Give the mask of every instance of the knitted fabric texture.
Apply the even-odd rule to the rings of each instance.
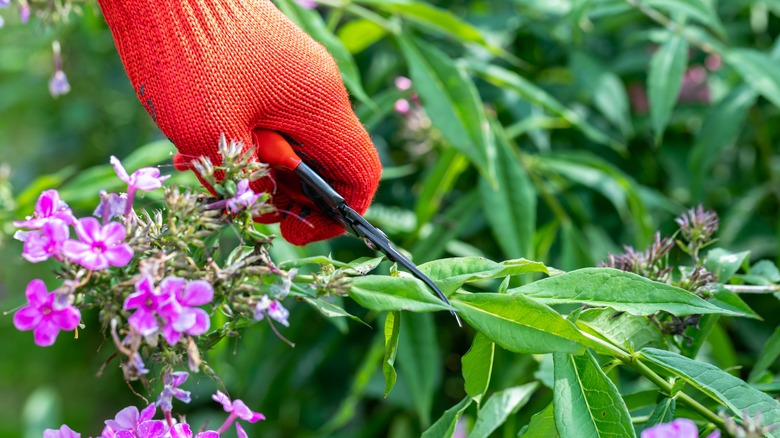
[[[217,146],[220,135],[242,142],[248,149],[253,143],[252,130],[265,129],[280,132],[297,142],[294,150],[343,196],[354,209],[363,214],[368,207],[377,188],[381,167],[377,153],[367,133],[355,115],[335,62],[325,49],[289,20],[268,0],[98,0],[112,33],[127,74],[142,104],[162,131],[179,149],[174,161],[179,170],[191,168],[190,162],[207,155],[215,164],[220,162]],[[293,244],[301,244],[333,237],[343,232],[343,228],[312,206],[300,203],[290,193],[300,190],[295,181],[273,169],[270,176],[252,183],[252,190],[270,193],[278,212],[255,219],[264,223],[280,222],[283,237]]]

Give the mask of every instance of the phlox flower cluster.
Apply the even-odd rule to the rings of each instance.
[[[60,285],[50,290],[42,279],[31,280],[26,289],[26,304],[14,313],[13,322],[18,330],[33,332],[34,342],[40,346],[52,346],[61,331],[84,329],[81,312],[89,308],[100,308],[100,318],[122,358],[120,365],[128,381],[141,380],[146,384],[152,373],[143,358],[152,358],[167,371],[163,376],[163,387],[155,403],[144,408],[128,407],[106,422],[100,438],[216,438],[234,426],[239,437],[247,436],[239,421],[254,423],[266,417],[220,391],[212,397],[229,414],[224,423],[216,430],[202,431],[173,416],[175,402],[191,402],[190,392],[181,388],[190,374],[174,370],[186,355],[190,372],[201,370],[199,338],[208,333],[210,342],[224,336],[227,329],[211,329],[211,313],[220,311],[229,317],[274,321],[288,327],[289,312],[281,303],[290,290],[295,271],[285,272],[275,267],[261,245],[221,268],[210,256],[193,256],[192,248],[204,248],[203,240],[226,228],[241,232],[255,244],[269,241],[266,236],[257,236],[250,218],[267,206],[267,197],[254,192],[248,183],[263,171],[256,166],[240,167],[247,154],[232,144],[223,148],[234,168],[214,167],[232,179],[224,181],[225,192],[220,199],[208,198],[168,187],[165,192],[163,211],[133,210],[137,192],[158,190],[169,177],[161,175],[159,169],[147,167],[129,173],[115,156],[110,161],[119,179],[128,185],[125,193],[100,192],[100,201],[91,216],[78,218],[56,190],[45,190],[38,199],[31,216],[13,223],[20,230],[13,236],[23,242],[22,257],[31,263],[56,262]],[[82,436],[65,425],[45,431],[44,438],[72,438]],[[162,419],[154,419],[157,410],[162,412]]]
[[[176,398],[185,403],[190,403],[190,392],[177,388],[184,383],[188,377],[188,372],[169,372],[164,375],[165,387],[156,402],[147,406],[141,410],[134,406],[127,407],[118,412],[113,419],[107,420],[99,438],[218,438],[234,424],[239,438],[249,437],[237,420],[242,420],[252,423],[266,419],[263,414],[253,411],[240,399],[232,400],[219,390],[212,396],[213,400],[221,404],[223,408],[229,415],[217,430],[207,430],[196,433],[192,432],[192,426],[186,422],[178,422],[173,418],[172,409],[172,399]],[[81,438],[81,434],[74,431],[67,425],[63,425],[58,429],[47,429],[44,433],[43,438]],[[154,419],[158,406],[162,412],[165,419]]]
[[[695,423],[691,420],[683,418],[678,418],[671,422],[658,424],[642,431],[641,438],[699,438],[699,433],[698,428]],[[720,438],[720,431],[717,430],[706,436],[709,438]]]

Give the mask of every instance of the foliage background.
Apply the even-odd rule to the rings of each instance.
[[[421,262],[452,255],[482,255],[495,260],[524,257],[566,270],[594,265],[625,244],[644,247],[656,229],[670,232],[674,215],[698,201],[722,214],[718,246],[751,252],[751,259],[780,261],[780,157],[777,140],[780,75],[775,59],[780,55],[780,4],[776,1],[565,1],[358,1],[347,3],[325,0],[318,10],[324,20],[286,0],[277,2],[337,54],[361,116],[381,153],[386,173],[369,217]],[[447,314],[406,315],[398,361],[399,384],[386,400],[379,364],[382,315],[363,315],[374,330],[350,322],[347,334],[300,303],[292,305],[291,328],[284,333],[298,345],[292,350],[262,326],[217,349],[207,358],[236,395],[270,418],[252,430],[265,436],[322,435],[338,430],[338,436],[412,436],[463,397],[459,358],[469,347],[472,333],[457,329]],[[109,154],[125,158],[142,145],[163,138],[134,97],[97,6],[89,2],[64,24],[48,25],[35,18],[27,25],[18,24],[14,9],[0,10],[7,24],[0,31],[0,161],[8,163],[15,204],[2,192],[3,225],[30,212],[39,190],[68,183],[77,172],[101,164],[97,174],[106,174]],[[63,335],[51,349],[36,348],[29,333],[17,333],[8,314],[0,318],[0,436],[40,436],[40,429],[66,423],[93,435],[122,406],[143,403],[128,390],[115,366],[95,378],[110,349],[95,332],[84,331],[77,342]],[[723,318],[701,358],[744,377],[778,321],[778,301],[770,296],[746,297],[764,322]],[[43,271],[21,260],[19,243],[5,237],[0,248],[0,311],[10,311],[22,304],[24,286]],[[540,369],[540,358],[499,353],[491,387],[492,391],[531,381]],[[360,242],[343,238],[295,249],[278,239],[274,251],[278,260],[331,252],[342,261],[368,254]],[[419,114],[403,116],[393,111],[394,102],[410,95],[393,87],[396,76],[411,76],[435,127]],[[52,39],[60,40],[72,92],[55,100],[48,93]],[[552,396],[544,389],[499,432],[512,437]],[[202,377],[189,411],[191,418],[217,413],[208,397],[215,385]],[[159,143],[154,153],[138,157],[140,163],[164,160],[170,147]],[[689,94],[679,100],[674,81],[685,72]],[[689,48],[668,43],[683,29]],[[70,193],[96,191],[95,187],[69,184]],[[74,205],[91,211],[87,192]],[[688,54],[660,59],[663,49]],[[446,118],[446,107],[457,108],[456,119]],[[360,99],[356,77],[370,99]],[[659,15],[682,25],[658,22]],[[472,142],[458,142],[464,131]]]

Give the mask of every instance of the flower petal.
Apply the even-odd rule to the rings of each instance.
[[[181,339],[182,333],[174,329],[172,324],[169,323],[164,326],[162,330],[163,336],[167,342],[171,345],[175,345]]]
[[[211,396],[213,400],[223,405],[223,409],[227,412],[231,412],[233,409],[231,401],[229,397],[225,394],[218,390],[217,390],[215,394]]]
[[[52,311],[51,317],[52,321],[61,329],[66,331],[73,330],[78,326],[81,318],[79,310],[72,306],[70,306],[60,310]]]
[[[139,308],[144,308],[146,301],[147,293],[143,292],[137,292],[128,296],[125,300],[123,307],[124,310],[129,310]]]
[[[197,308],[191,308],[190,311],[194,314],[196,319],[193,325],[185,331],[190,335],[195,336],[200,335],[205,333],[209,330],[210,326],[210,319],[208,314],[204,310]]]
[[[121,267],[126,265],[132,260],[134,253],[132,249],[129,244],[123,243],[122,244],[112,247],[106,250],[103,254],[106,259],[110,265],[117,267]]]
[[[40,309],[30,306],[25,306],[15,313],[13,320],[15,326],[19,331],[33,330],[39,324],[42,319],[42,315],[39,310]]]
[[[135,429],[139,421],[139,412],[136,406],[130,406],[123,409],[116,414],[115,419],[107,421],[104,423],[116,431],[127,429]]]
[[[34,279],[27,284],[26,291],[26,296],[28,301],[31,306],[38,308],[47,303],[50,297],[47,289],[45,284],[42,280],[38,279]]]
[[[140,190],[149,191],[155,190],[163,186],[161,184],[171,176],[167,176],[159,177],[160,173],[159,169],[151,167],[147,167],[135,171],[131,176],[131,181],[133,186]]]
[[[119,159],[114,156],[110,156],[110,162],[114,169],[119,179],[129,184],[130,178],[129,176]]]
[[[147,336],[155,333],[159,328],[158,322],[154,313],[143,309],[138,309],[135,313],[128,318],[128,323],[134,328],[143,336]]]
[[[137,438],[161,438],[165,435],[166,431],[165,423],[160,420],[147,420],[139,424],[137,430]]]
[[[187,379],[190,373],[182,371],[174,372],[169,373],[164,376],[165,384],[170,386],[177,387],[184,383]]]
[[[76,233],[81,241],[87,243],[91,243],[95,241],[103,241],[103,228],[98,220],[92,217],[86,217],[78,220],[75,226]]]
[[[44,347],[53,345],[57,337],[60,330],[58,326],[50,320],[44,318],[37,326],[34,330],[34,342],[38,345]]]
[[[102,239],[106,246],[111,246],[123,241],[126,235],[126,229],[124,225],[118,222],[110,222],[104,227],[103,227],[101,232],[103,239]]]
[[[249,409],[247,405],[241,400],[237,399],[238,400],[233,401],[233,405],[234,413],[240,418],[247,421],[253,423],[265,418],[263,414],[255,412]]]
[[[212,286],[209,282],[202,280],[196,280],[188,283],[184,290],[180,299],[181,304],[191,306],[197,306],[209,303],[213,300],[214,291]]]
[[[64,242],[61,250],[62,254],[68,258],[74,260],[74,261],[82,257],[83,254],[87,252],[92,252],[90,243],[87,243],[71,239]]]
[[[185,279],[173,276],[167,276],[160,284],[160,289],[162,294],[168,295],[174,297],[178,300],[181,298],[184,287],[186,283]]]
[[[197,320],[197,316],[193,308],[187,308],[183,308],[176,321],[173,322],[172,327],[175,330],[179,332],[186,332],[196,324]]]
[[[189,425],[185,423],[180,423],[173,426],[170,430],[171,438],[192,438],[192,432]]]
[[[248,436],[241,426],[240,423],[236,422],[237,437],[240,438],[248,438]]]
[[[220,436],[218,432],[214,431],[203,431],[205,432],[201,432],[195,437],[198,438],[219,438]]]

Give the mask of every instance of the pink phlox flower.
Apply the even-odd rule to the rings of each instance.
[[[140,426],[144,423],[151,421],[155,414],[156,408],[155,404],[150,404],[139,413],[138,408],[134,406],[127,407],[118,412],[113,420],[106,420],[104,429],[100,438],[124,437],[118,433],[125,431],[133,434],[129,437],[135,438],[137,432],[139,432]],[[154,429],[151,424],[144,426],[144,431],[148,432]]]
[[[249,179],[244,178],[237,185],[236,195],[226,200],[227,208],[233,213],[237,213],[243,210],[251,208],[256,202],[261,195],[254,192],[249,186]]]
[[[404,115],[409,113],[411,109],[411,105],[409,101],[405,99],[399,99],[395,102],[394,106],[394,110],[398,113]]]
[[[135,431],[127,430],[119,431],[114,434],[114,438],[166,438],[168,430],[164,421],[160,420],[148,420],[139,424]]]
[[[176,344],[184,333],[195,336],[205,333],[210,328],[210,321],[208,313],[202,309],[195,307],[209,303],[213,300],[214,290],[209,282],[202,280],[197,280],[188,282],[180,278],[170,276],[161,281],[160,288],[164,294],[174,298],[160,306],[160,314],[166,319],[167,323],[163,328],[163,336],[170,345]]]
[[[71,88],[68,80],[66,75],[62,69],[57,69],[49,82],[49,90],[51,95],[56,98],[69,92]],[[22,14],[25,11],[21,10]],[[28,17],[29,15],[29,9],[28,11]]]
[[[137,190],[150,191],[158,189],[162,187],[162,183],[170,177],[170,175],[160,176],[160,172],[158,168],[152,167],[147,167],[137,170],[129,175],[126,170],[116,156],[111,156],[110,161],[119,178],[123,181],[128,184],[128,198],[131,190]]]
[[[641,434],[641,438],[699,438],[698,428],[695,423],[691,420],[683,418],[678,418],[669,423],[658,424],[650,428],[643,430]],[[715,431],[706,438],[720,438],[720,431]]]
[[[131,213],[136,190],[149,191],[155,190],[162,187],[162,183],[170,177],[170,175],[164,176],[160,176],[160,172],[158,168],[151,167],[147,167],[137,170],[129,175],[126,170],[119,160],[115,156],[111,156],[110,161],[116,173],[121,180],[128,184],[126,204],[125,205],[125,214],[128,215]]]
[[[174,397],[185,403],[189,403],[191,401],[190,392],[177,388],[187,380],[189,374],[186,372],[166,372],[163,377],[164,383],[164,387],[156,402],[156,405],[161,407],[164,412],[170,412],[172,409],[172,401]]]
[[[64,243],[70,236],[69,228],[66,223],[58,219],[51,219],[39,229],[29,232],[24,242],[22,256],[27,260],[33,263],[41,262],[53,257],[58,261],[62,261],[61,251]]]
[[[317,4],[315,1],[311,0],[295,0],[300,6],[307,9],[311,9],[316,8]]]
[[[189,425],[186,423],[180,423],[173,426],[170,430],[171,438],[193,438],[193,435]],[[219,434],[215,431],[205,431],[197,434],[194,438],[219,438]]]
[[[101,201],[94,211],[92,215],[102,219],[103,223],[106,223],[115,217],[119,217],[123,215],[126,209],[127,195],[125,194],[108,193],[101,190],[100,195]]]
[[[58,430],[50,429],[46,429],[43,434],[43,438],[80,438],[81,434],[75,432],[66,425],[62,425]]]
[[[25,24],[28,23],[30,17],[31,11],[29,4],[26,2],[22,2],[20,5],[20,19],[21,23]]]
[[[218,390],[211,398],[221,404],[224,410],[229,413],[228,417],[218,430],[217,433],[224,433],[236,419],[241,419],[249,422],[254,423],[260,420],[265,420],[265,416],[261,413],[255,412],[248,408],[244,402],[238,399],[233,401],[225,394]],[[236,427],[239,438],[247,438],[247,435],[238,422],[236,422]]]
[[[78,220],[74,225],[77,234],[80,240],[68,239],[62,247],[62,254],[90,270],[101,270],[112,266],[119,267],[127,265],[133,257],[133,250],[124,240],[126,233],[126,229],[121,223],[111,222],[103,226],[95,218],[87,217]]]
[[[71,305],[62,305],[55,298],[55,292],[48,293],[46,286],[42,280],[36,279],[30,282],[26,289],[26,294],[29,304],[15,313],[13,320],[15,327],[20,331],[33,330],[35,343],[40,346],[50,346],[55,342],[60,330],[73,330],[77,327],[80,320],[80,311]]]
[[[9,7],[10,3],[10,0],[0,0],[0,8],[5,8]]]
[[[65,202],[61,200],[58,191],[53,189],[43,191],[36,202],[33,215],[29,217],[24,221],[14,221],[13,225],[20,228],[33,229],[40,229],[52,219],[58,219],[69,225],[73,224],[75,221],[72,211]]]
[[[288,319],[289,315],[289,311],[276,299],[272,300],[265,296],[264,295],[256,305],[253,318],[259,321],[263,320],[266,315],[285,326],[289,328],[289,323]]]
[[[148,336],[157,332],[159,328],[159,323],[157,315],[162,305],[173,299],[171,294],[156,290],[150,277],[144,276],[135,286],[136,292],[128,296],[125,300],[123,307],[124,310],[137,309],[128,319],[128,323],[143,336]]]
[[[412,85],[412,80],[407,77],[403,76],[399,76],[395,78],[395,87],[400,91],[406,91],[411,89]]]

